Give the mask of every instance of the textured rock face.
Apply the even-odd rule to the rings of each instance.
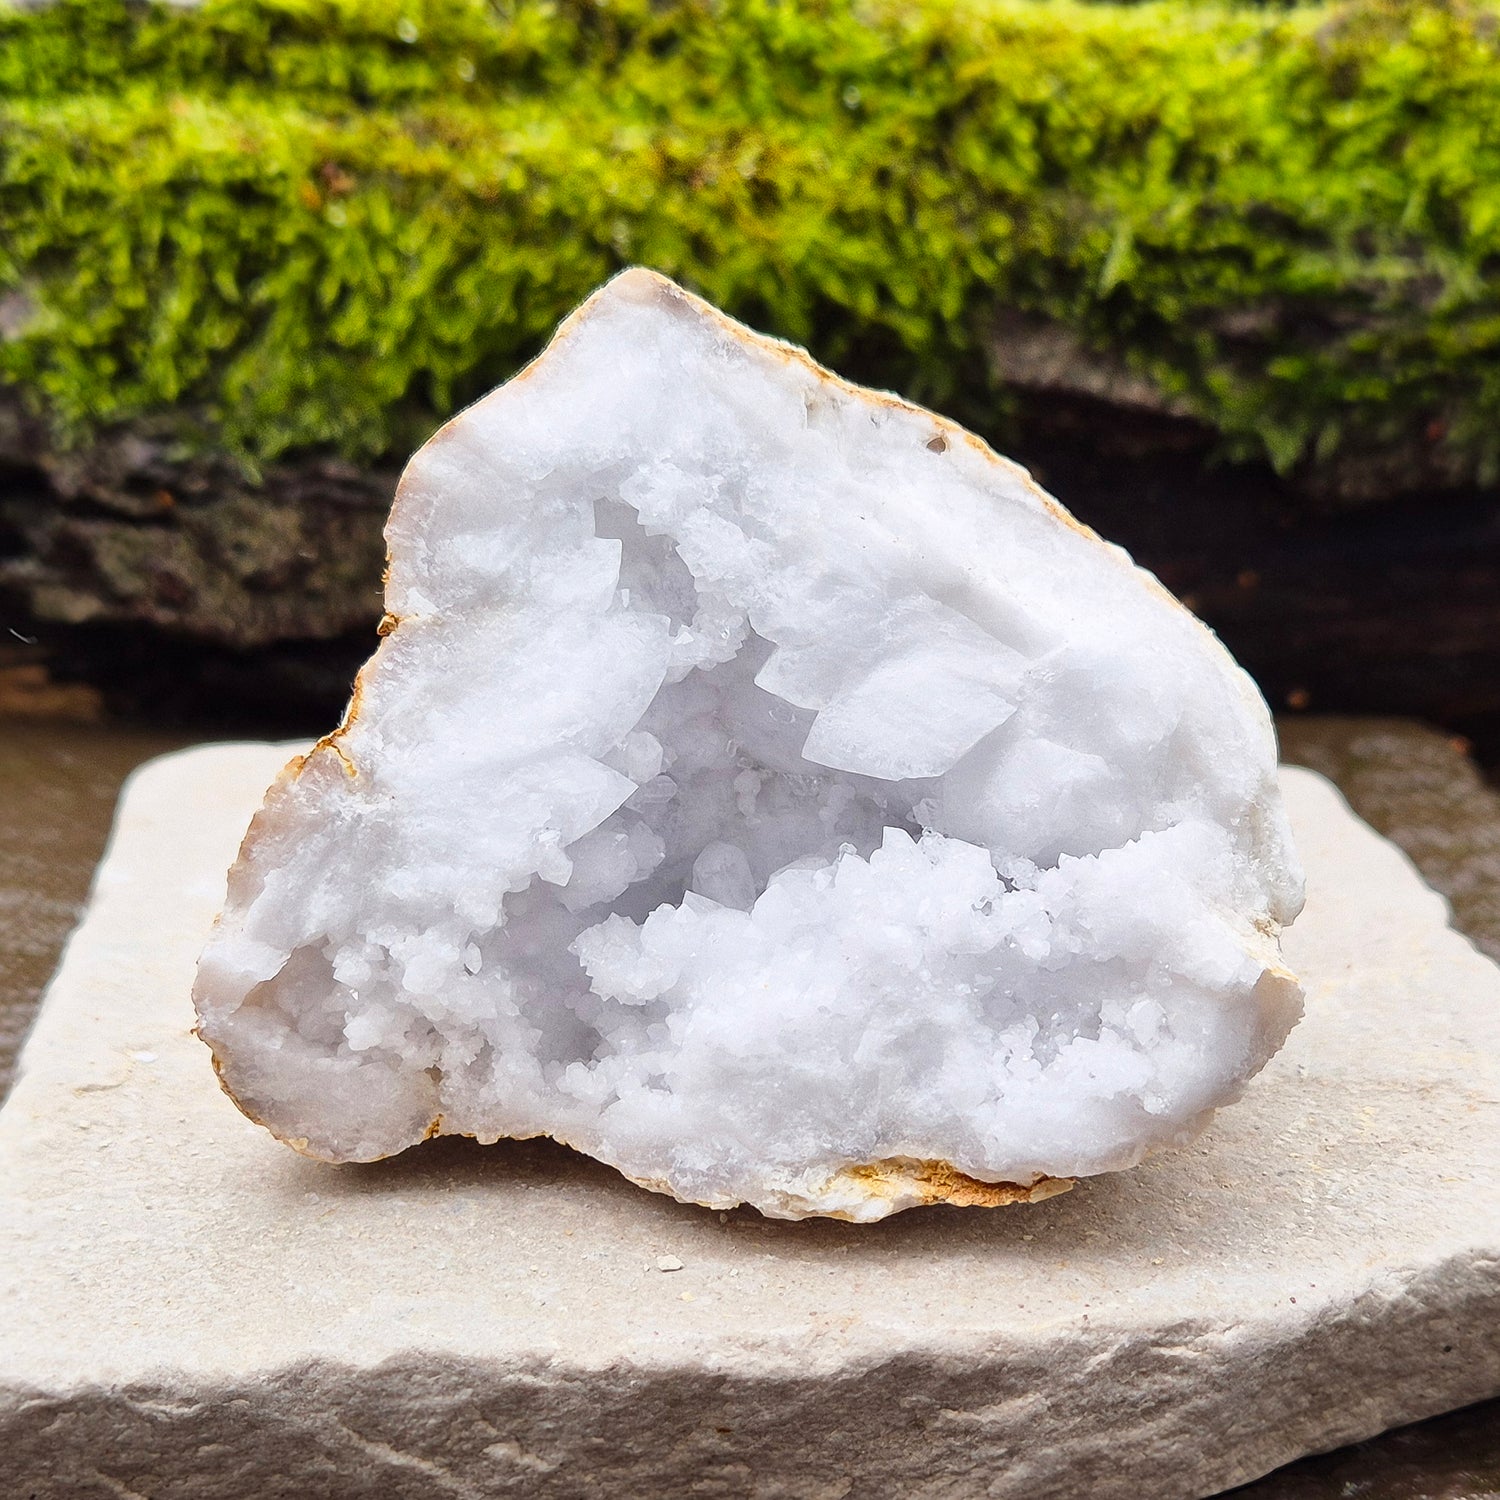
[[[872,1218],[925,1201],[1000,1202],[1057,1191],[1060,1180],[1134,1165],[1150,1149],[1186,1141],[1281,1045],[1300,1003],[1274,938],[1301,903],[1264,705],[1215,640],[1122,554],[1079,527],[1015,467],[932,415],[840,382],[791,349],[754,336],[655,275],[622,276],[579,311],[537,365],[448,425],[408,467],[389,526],[388,633],[342,726],[274,787],[248,838],[196,987],[201,1027],[232,1096],[283,1139],[329,1160],[373,1160],[439,1132],[564,1139],[650,1186],[714,1206]]]
[[[547,1144],[437,1142],[374,1166],[329,1167],[287,1151],[236,1112],[204,1067],[187,992],[236,842],[285,750],[219,745],[152,764],[133,779],[89,909],[43,1007],[0,1120],[0,1493],[49,1500],[135,1493],[165,1500],[317,1495],[332,1500],[748,1496],[910,1496],[917,1500],[1178,1500],[1215,1493],[1296,1457],[1500,1392],[1500,971],[1446,926],[1443,902],[1315,776],[1286,772],[1287,803],[1308,868],[1308,909],[1287,936],[1288,957],[1308,987],[1308,1014],[1281,1052],[1195,1146],[1002,1215],[927,1209],[872,1226],[708,1214],[632,1188],[609,1169]]]

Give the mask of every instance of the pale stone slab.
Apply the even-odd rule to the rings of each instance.
[[[1444,902],[1316,776],[1288,771],[1285,788],[1310,877],[1309,905],[1286,947],[1309,987],[1309,1015],[1284,1052],[1192,1150],[1029,1208],[919,1211],[874,1226],[775,1222],[675,1205],[553,1145],[438,1142],[378,1166],[331,1168],[298,1158],[241,1117],[214,1085],[205,1050],[189,1033],[192,970],[244,822],[285,751],[246,745],[193,750],[149,765],[131,782],[85,924],[71,942],[0,1120],[0,1492],[53,1500],[99,1497],[414,1500],[500,1496],[1019,1497],[1201,1497],[1294,1458],[1500,1391],[1500,971],[1447,928]]]

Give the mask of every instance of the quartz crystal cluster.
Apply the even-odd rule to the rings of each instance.
[[[341,727],[286,770],[252,824],[198,975],[199,1029],[234,1100],[286,1142],[329,1161],[378,1159],[437,1133],[556,1137],[650,1187],[702,1204],[868,1220],[924,1202],[999,1203],[1038,1197],[1188,1139],[1274,1054],[1301,1011],[1298,985],[1278,963],[1277,931],[1298,912],[1302,884],[1276,785],[1274,738],[1264,703],[1216,640],[1128,557],[1076,523],[1019,469],[949,422],[832,376],[794,348],[757,336],[655,274],[632,270],[589,299],[530,368],[447,424],[408,465],[390,520],[385,632]]]

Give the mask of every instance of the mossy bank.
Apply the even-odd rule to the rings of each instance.
[[[628,261],[661,268],[739,316],[810,345],[820,357],[944,405],[980,404],[974,381],[996,320],[1022,313],[1060,329],[1119,368],[1116,389],[1203,420],[1235,455],[1261,456],[1356,499],[1404,480],[1491,478],[1500,459],[1500,45],[1493,8],[1425,3],[1280,10],[960,0],[506,0],[212,0],[198,8],[72,0],[0,15],[0,279],[6,291],[0,373],[66,438],[163,413],[183,436],[256,462],[315,446],[361,460],[405,450],[458,403],[507,374],[584,294]]]
[[[1295,512],[1348,513],[1400,495],[1492,487],[1500,453],[1500,6],[1379,0],[1297,9],[1021,0],[217,0],[193,7],[101,0],[0,10],[0,458],[11,470],[0,504],[0,580],[39,621],[122,621],[242,645],[340,635],[377,616],[378,526],[396,464],[450,412],[513,371],[585,294],[627,262],[655,266],[756,326],[795,339],[844,372],[938,406],[1027,457],[1045,454],[1060,413],[1141,424],[1146,446],[1188,445],[1187,501],[1205,460],[1250,464]]]

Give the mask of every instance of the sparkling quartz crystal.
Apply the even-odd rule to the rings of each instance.
[[[202,1035],[239,1106],[299,1150],[332,1161],[371,1161],[438,1133],[558,1138],[681,1200],[865,1220],[930,1201],[988,1204],[1034,1199],[1190,1139],[1276,1051],[1300,1013],[1300,990],[1278,960],[1277,931],[1299,911],[1302,882],[1276,786],[1274,738],[1264,703],[1215,638],[1123,553],[1078,524],[1018,468],[942,418],[835,378],[794,348],[757,336],[655,274],[628,271],[587,301],[530,368],[447,424],[409,463],[390,519],[386,631],[341,726],[278,780],[248,833],[195,988]]]

